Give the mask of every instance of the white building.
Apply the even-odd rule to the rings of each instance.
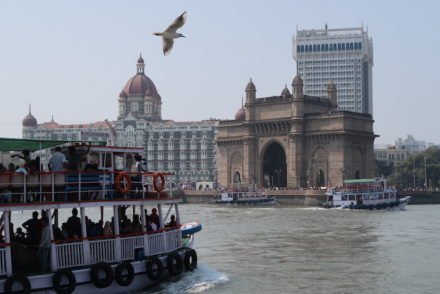
[[[119,112],[118,119],[114,124],[114,131],[116,135],[116,146],[143,147],[145,151],[144,158],[146,162],[145,166],[148,170],[174,173],[170,178],[172,185],[179,187],[190,187],[195,189],[208,187],[213,189],[217,180],[215,156],[216,158],[216,141],[218,120],[213,119],[200,121],[178,122],[171,120],[162,120],[161,109],[161,98],[153,82],[145,73],[144,60],[140,56],[136,64],[137,69],[136,75],[129,79],[119,96]]]
[[[404,161],[410,156],[415,153],[422,152],[426,150],[426,146],[425,141],[416,141],[412,135],[407,135],[406,139],[399,138],[395,141],[395,145],[386,145],[384,146],[376,145],[374,149],[375,158],[380,161],[386,161],[388,164],[393,163],[394,165],[398,165]]]
[[[338,95],[337,100],[339,109],[357,112],[372,114],[373,110],[372,91],[372,82],[373,48],[372,39],[368,37],[368,32],[363,27],[357,28],[329,29],[326,24],[325,29],[297,30],[296,36],[293,37],[293,56],[297,63],[297,72],[302,77],[304,84],[304,93],[313,96],[326,97],[327,93],[327,85],[331,80],[335,83],[338,90]]]

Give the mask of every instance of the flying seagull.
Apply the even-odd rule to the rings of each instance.
[[[163,49],[164,55],[168,55],[171,52],[175,38],[186,37],[178,32],[177,34],[177,30],[185,24],[186,18],[186,11],[185,11],[178,17],[175,20],[165,31],[159,33],[159,32],[154,33],[154,35],[158,36],[162,36],[163,42]]]

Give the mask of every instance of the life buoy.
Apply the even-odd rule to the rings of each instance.
[[[180,254],[176,253],[171,253],[173,254],[168,255],[167,260],[167,265],[168,269],[171,274],[171,275],[176,276],[181,274],[183,270],[183,260]]]
[[[110,265],[106,263],[102,262],[100,263],[95,264],[91,267],[90,276],[91,280],[96,287],[101,288],[105,288],[111,285],[113,281],[114,277],[114,274],[112,269]],[[105,275],[104,279],[100,279],[100,273],[102,270],[105,274]]]
[[[127,194],[130,191],[131,187],[131,178],[128,174],[124,172],[120,172],[115,178],[115,190],[119,193],[123,194]],[[125,180],[125,188],[122,188],[122,181]]]
[[[196,222],[192,222],[185,224],[181,226],[182,237],[183,236],[185,236],[193,234],[198,232],[202,229],[202,225],[200,223]]]
[[[130,262],[126,261],[125,261],[121,263],[115,268],[115,279],[117,283],[121,286],[127,286],[131,284],[134,278],[134,270],[133,266]],[[124,271],[126,271],[126,274],[124,274]]]
[[[185,252],[184,263],[184,264],[186,271],[192,271],[197,268],[197,254],[195,250],[194,249],[190,249]]]
[[[164,272],[164,268],[162,263],[159,258],[155,257],[154,257],[150,259],[149,259],[146,264],[146,272],[149,279],[153,281],[159,281],[162,279]],[[156,267],[156,269],[153,269],[154,264]]]
[[[20,273],[15,273],[6,279],[6,281],[4,285],[4,289],[5,293],[9,294],[10,293],[14,293],[13,291],[13,287],[14,283],[19,283],[21,284],[23,289],[21,292],[27,294],[31,292],[31,285],[29,280],[24,274]]]
[[[165,187],[165,179],[163,174],[161,173],[155,173],[153,177],[153,187],[156,192],[161,192]],[[160,184],[158,184],[158,179],[160,179]]]
[[[54,274],[53,279],[53,286],[56,293],[61,294],[68,294],[72,293],[75,289],[76,285],[76,280],[75,276],[70,269],[60,269]],[[62,285],[61,282],[63,279],[63,277],[67,278],[68,282],[68,284]]]

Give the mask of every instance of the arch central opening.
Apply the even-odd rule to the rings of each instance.
[[[286,155],[284,150],[279,143],[274,142],[269,145],[264,154],[263,167],[263,187],[287,187],[287,172]]]

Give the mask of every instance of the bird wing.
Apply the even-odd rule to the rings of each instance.
[[[168,55],[171,52],[173,45],[174,42],[173,39],[169,38],[163,38],[163,49],[164,55]]]
[[[185,11],[178,17],[175,20],[165,31],[170,32],[175,32],[181,27],[185,24],[186,20],[186,11]]]

